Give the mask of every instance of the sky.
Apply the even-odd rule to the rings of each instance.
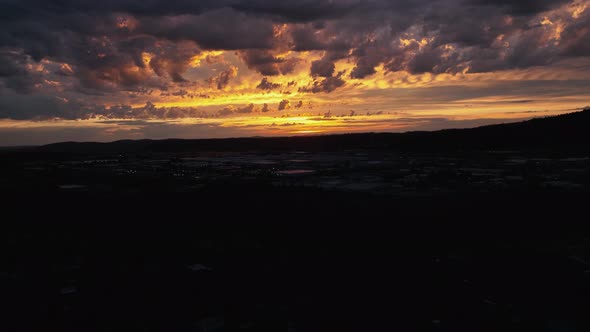
[[[362,132],[395,132],[471,127],[576,111],[590,104],[590,0],[196,0],[0,0],[0,145],[28,145],[67,141],[111,141],[123,139],[204,138],[259,136],[283,136]]]

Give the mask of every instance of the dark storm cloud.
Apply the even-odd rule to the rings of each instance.
[[[205,49],[237,50],[244,49],[269,49],[273,47],[274,37],[273,25],[270,20],[245,14],[226,8],[204,12],[200,15],[186,15],[167,17],[152,17],[140,18],[140,31],[162,38],[170,40],[192,40]]]
[[[324,50],[327,48],[328,44],[320,39],[316,32],[317,32],[317,28],[312,25],[295,26],[291,31],[291,36],[293,40],[293,49],[296,51],[301,51]],[[323,24],[321,28],[325,27]]]
[[[569,2],[569,0],[467,0],[465,3],[475,5],[486,5],[495,8],[499,7],[505,12],[516,15],[527,15],[534,14],[551,9]]]
[[[161,16],[167,10],[159,11],[154,10],[153,15],[136,17],[104,10],[109,7],[125,9],[124,3],[131,4],[129,0],[122,4],[108,1],[102,6],[80,5],[66,1],[56,2],[54,6],[44,3],[28,5],[11,1],[1,1],[0,5],[14,12],[17,17],[0,21],[0,49],[5,48],[21,50],[35,61],[48,59],[69,64],[70,68],[78,68],[73,74],[78,78],[83,92],[87,89],[113,91],[118,89],[135,90],[140,86],[162,87],[166,82],[153,82],[149,77],[148,66],[162,79],[178,83],[186,82],[183,74],[188,68],[188,60],[202,49],[212,48],[219,49],[273,48],[273,24],[268,20],[250,16],[227,8],[205,11],[201,15]],[[27,88],[23,75],[4,80],[7,87],[24,92]],[[153,1],[147,1],[146,7],[130,6],[126,13],[147,13]],[[292,61],[274,65],[281,73],[291,71]],[[145,51],[154,55],[147,64],[141,56]],[[97,15],[89,15],[88,11],[75,11],[78,8],[96,11]],[[133,70],[134,65],[142,70]]]
[[[299,61],[297,58],[292,58],[286,59],[275,56],[272,52],[267,50],[251,49],[239,52],[241,59],[245,62],[249,69],[254,70],[265,76],[274,76],[288,74],[292,72]]]
[[[335,64],[331,61],[324,59],[320,60],[319,60],[312,62],[311,69],[311,75],[314,77],[318,76],[323,77],[330,77],[334,74],[335,68]]]
[[[342,0],[338,1],[330,0],[285,0],[281,1],[265,0],[251,0],[249,1],[240,1],[233,5],[233,8],[238,10],[256,14],[267,14],[279,16],[289,21],[303,22],[314,21],[320,19],[326,19],[338,17],[352,12],[354,9],[362,7],[365,1],[357,0]]]
[[[0,52],[0,77],[7,77],[25,74],[27,71],[23,68],[26,63],[26,56],[23,55],[16,52]]]
[[[61,102],[54,97],[42,96],[9,95],[8,95],[0,96],[0,119],[28,120],[29,119],[47,119],[61,117],[65,115],[67,107]]]
[[[186,85],[191,58],[206,50],[235,51],[248,68],[268,77],[289,74],[303,61],[295,51],[320,51],[322,58],[309,64],[309,74],[314,80],[310,86],[300,88],[300,92],[331,92],[345,85],[347,79],[364,79],[376,74],[376,68],[382,65],[386,72],[433,73],[486,72],[551,65],[565,59],[590,56],[590,8],[573,18],[569,13],[546,14],[548,10],[557,10],[573,2],[565,0],[284,0],[114,0],[92,1],[68,0],[0,0],[0,94],[48,94],[43,85],[46,80],[67,84],[68,92],[95,96],[123,92],[142,94],[155,90],[178,90]],[[210,83],[218,89],[225,89],[235,75],[234,71],[226,70],[210,78]],[[345,59],[355,65],[348,73],[336,73],[334,62]],[[272,90],[280,87],[265,77],[257,87],[262,90]],[[32,69],[44,59],[57,65],[49,71]],[[547,14],[556,25],[540,25],[541,20]],[[27,110],[20,117],[34,118],[35,113]],[[563,26],[559,35],[554,35],[558,21]],[[47,114],[61,114],[59,106]],[[114,113],[125,114],[125,110],[113,109]]]
[[[27,67],[30,63],[30,57],[20,52],[10,51],[0,51],[0,80],[6,88],[12,89],[18,93],[29,93],[33,91],[34,86],[40,79],[39,74],[31,73]]]
[[[339,51],[341,56],[352,49],[357,65],[351,76],[361,79],[372,74],[376,65],[391,61],[400,56],[391,43],[414,24],[422,34],[436,36],[435,44],[456,43],[462,45],[475,45],[487,48],[499,34],[506,34],[525,28],[526,21],[514,16],[508,24],[505,15],[531,15],[565,4],[565,0],[525,0],[521,1],[493,0],[388,1],[382,0],[363,1],[359,0],[294,0],[280,1],[260,0],[248,1],[230,0],[212,1],[112,0],[96,2],[67,0],[54,1],[0,0],[5,18],[1,24],[0,45],[20,48],[37,61],[47,56],[74,63],[79,62],[87,66],[111,64],[129,56],[137,66],[144,66],[140,58],[141,52],[153,48],[158,38],[173,41],[191,40],[203,49],[245,50],[241,54],[248,66],[266,75],[277,75],[289,72],[295,61],[276,58],[268,51],[278,46],[273,24],[282,22],[311,22],[290,28],[292,50],[325,50],[331,52]],[[585,39],[573,35],[567,53],[586,54],[586,47],[578,47]],[[168,74],[175,81],[182,81],[180,69]],[[386,28],[388,33],[374,34],[379,28]],[[96,59],[96,54],[107,54],[104,58]],[[109,41],[100,40],[105,35]]]
[[[263,14],[280,17],[292,21],[310,21],[341,16],[365,5],[367,1],[359,0],[286,0],[281,1],[267,0],[177,0],[173,1],[165,0],[114,0],[92,1],[68,0],[1,0],[0,4],[4,7],[3,16],[7,18],[17,16],[24,17],[33,16],[40,12],[52,12],[57,11],[66,13],[81,12],[96,14],[106,14],[114,12],[123,12],[132,14],[149,16],[158,15],[200,14],[212,10],[223,8],[232,8],[237,11],[259,15]]]
[[[588,7],[576,21],[566,27],[562,34],[563,44],[561,55],[577,57],[590,55],[590,9]]]
[[[95,14],[117,12],[124,12],[143,15],[152,15],[156,14],[165,15],[169,15],[189,13],[199,13],[209,9],[217,8],[237,3],[240,1],[224,0],[201,0],[197,1],[189,0],[177,0],[173,1],[159,0],[113,0],[91,1],[69,0],[1,0],[0,4],[4,6],[7,14],[26,16],[31,16],[38,12],[52,12],[57,11],[69,13],[72,12],[86,12]]]

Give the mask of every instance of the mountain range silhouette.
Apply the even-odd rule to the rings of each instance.
[[[177,139],[155,140],[125,140],[106,143],[89,142],[85,143],[69,142],[51,144],[35,148],[41,152],[79,153],[148,152],[187,152],[210,151],[234,151],[239,152],[256,150],[277,151],[335,151],[353,149],[436,152],[443,151],[504,150],[558,151],[563,152],[585,152],[589,150],[587,143],[590,139],[590,106],[581,111],[548,117],[538,118],[520,122],[485,126],[467,129],[450,129],[435,131],[421,131],[401,133],[369,133],[315,136],[230,138],[224,139]]]

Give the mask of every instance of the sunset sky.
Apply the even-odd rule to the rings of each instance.
[[[563,1],[559,0],[309,0],[0,0],[0,145],[41,144],[62,141],[110,141],[122,139],[201,138],[252,136],[282,136],[337,133],[426,130],[477,126],[575,111],[590,104],[590,0]]]

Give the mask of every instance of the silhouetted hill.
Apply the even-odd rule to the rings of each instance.
[[[541,151],[554,150],[566,152],[587,152],[589,148],[585,142],[590,141],[590,107],[582,111],[557,116],[534,119],[515,123],[492,125],[469,129],[453,129],[428,132],[386,133],[369,133],[299,137],[207,139],[189,140],[174,139],[160,140],[126,140],[107,143],[81,143],[69,142],[46,145],[37,149],[42,152],[83,153],[144,152],[242,151],[256,150],[273,151],[300,150],[309,151],[333,151],[353,149],[436,152],[441,151],[500,150],[522,150]]]

